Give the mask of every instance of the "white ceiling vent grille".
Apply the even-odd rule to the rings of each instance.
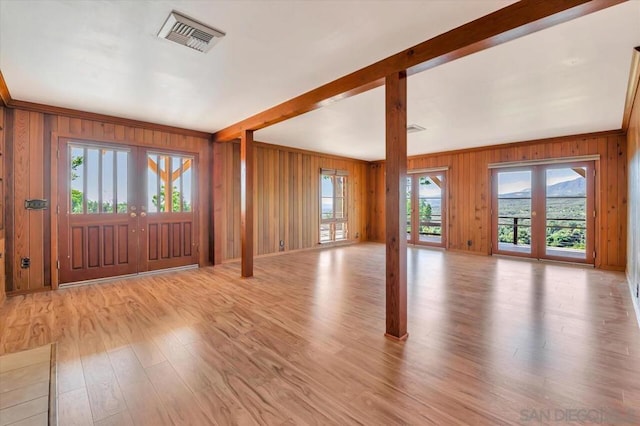
[[[411,124],[407,126],[407,133],[414,133],[418,132],[426,130],[425,129],[425,128],[416,124]]]
[[[158,37],[166,39],[191,48],[201,52],[207,52],[221,38],[225,36],[224,32],[213,28],[187,17],[173,10],[158,33]]]

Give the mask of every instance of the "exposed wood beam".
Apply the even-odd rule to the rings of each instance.
[[[640,82],[640,46],[633,49],[631,66],[626,96],[622,125],[622,129],[625,133],[628,129],[635,99],[637,95]]]
[[[8,106],[11,102],[11,96],[8,87],[4,78],[1,71],[0,72],[0,101],[4,106]]]
[[[522,0],[513,4],[433,38],[303,94],[219,131],[213,135],[213,140],[219,142],[227,142],[238,138],[242,129],[258,130],[316,109],[338,100],[358,94],[383,85],[386,76],[405,71],[411,75],[515,39],[623,2],[627,0]]]
[[[253,276],[253,185],[254,151],[253,130],[244,130],[241,134],[240,143],[241,179],[241,266],[241,277],[249,277]]]
[[[183,175],[186,171],[190,169],[192,164],[192,160],[190,159],[186,159],[186,161],[182,164],[182,168],[174,171],[173,173],[172,171],[171,177],[172,181],[174,181]]]
[[[572,172],[573,171],[577,174],[581,176],[582,178],[586,178],[586,169],[585,169],[581,167],[575,167],[577,168],[572,168]]]
[[[406,73],[402,72],[391,75],[386,78],[385,90],[386,128],[386,171],[385,176],[386,194],[385,198],[386,244],[386,331],[385,335],[393,339],[403,340],[407,338],[407,262],[406,217],[407,139],[406,126],[407,122],[406,109],[407,90]]]
[[[160,124],[101,114],[54,106],[18,100],[12,98],[5,80],[0,70],[0,99],[6,107],[49,114],[60,115],[66,117],[97,121],[133,127],[137,127],[154,130],[201,138],[209,140],[212,138],[210,133]]]

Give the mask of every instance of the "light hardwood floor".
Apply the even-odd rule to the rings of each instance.
[[[584,415],[604,416],[600,424],[640,424],[640,334],[623,274],[575,267],[413,248],[409,249],[409,340],[401,344],[384,338],[384,245],[367,243],[353,246],[257,258],[253,279],[239,279],[239,263],[10,298],[1,309],[0,354],[58,341],[59,424],[291,424],[536,424],[535,418]]]
[[[55,362],[55,356],[52,352],[52,345],[48,344],[36,348],[0,356],[0,426],[12,425],[29,426],[45,426],[49,424],[49,419],[55,425],[55,410],[53,405],[50,417],[50,389],[55,387],[55,383],[50,382],[53,375],[51,369]]]

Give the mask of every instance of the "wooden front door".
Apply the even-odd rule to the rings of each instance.
[[[195,244],[196,226],[195,185],[196,157],[179,154],[152,152],[140,148],[91,143],[61,139],[59,143],[60,160],[59,169],[60,204],[59,209],[59,263],[61,284],[130,274],[197,263],[197,248]]]

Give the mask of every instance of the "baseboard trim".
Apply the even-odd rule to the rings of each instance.
[[[640,299],[636,297],[635,296],[635,289],[632,280],[627,271],[626,277],[630,292],[631,300],[631,302],[633,306],[636,318],[639,327],[640,329]]]
[[[268,253],[258,255],[254,255],[254,259],[257,259],[282,255],[286,254],[295,253],[314,250],[319,250],[351,246],[364,243],[371,242],[369,241],[351,240],[342,241],[333,243],[327,243],[315,245],[315,246],[298,249],[287,250]],[[237,263],[241,262],[241,258],[232,258],[230,259],[226,259],[221,261],[218,265],[223,264],[233,263]]]

